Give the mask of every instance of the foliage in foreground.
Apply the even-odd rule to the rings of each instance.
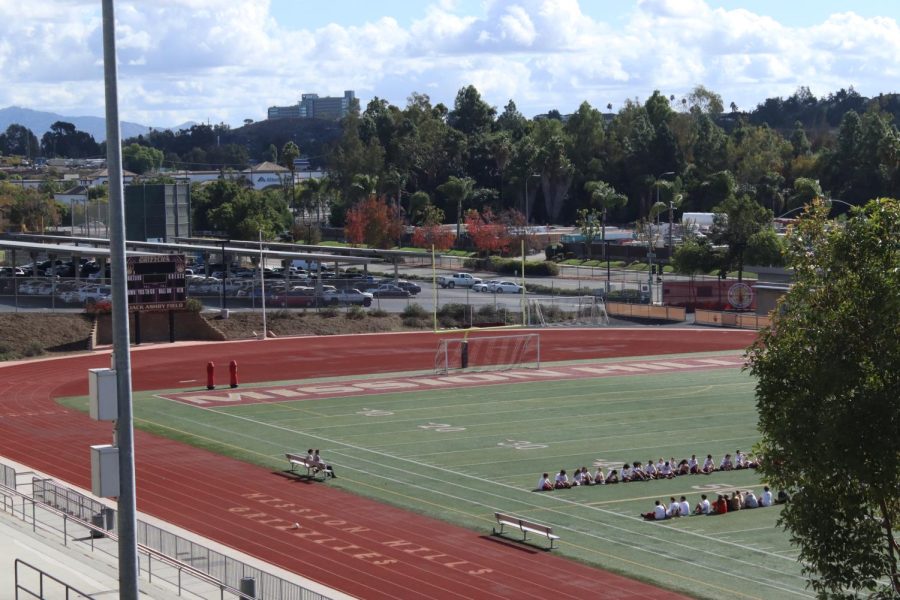
[[[765,331],[750,352],[752,372],[758,377],[757,398],[762,436],[763,472],[772,485],[793,491],[793,499],[782,512],[782,522],[800,549],[800,558],[816,592],[822,598],[849,597],[865,592],[879,599],[900,597],[899,546],[895,536],[900,526],[900,375],[900,225],[900,202],[882,198],[854,211],[844,226],[828,220],[825,204],[815,204],[792,235],[789,257],[796,274],[796,283],[776,311],[771,328]]]

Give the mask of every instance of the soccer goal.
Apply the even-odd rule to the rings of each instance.
[[[490,371],[520,368],[540,368],[540,335],[533,334],[514,334],[499,336],[478,336],[440,340],[434,362],[434,373],[446,374],[452,371]]]
[[[530,325],[543,327],[558,326],[588,326],[609,325],[609,318],[603,300],[595,296],[560,296],[533,299],[528,302],[528,321]]]

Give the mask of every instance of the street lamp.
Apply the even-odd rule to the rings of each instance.
[[[670,257],[671,259],[672,248],[673,240],[672,242],[673,222],[673,197],[670,197],[668,202],[669,216],[668,244],[669,248]],[[657,196],[656,200],[658,204],[660,200],[659,195],[659,179],[669,176],[675,175],[675,171],[668,171],[660,174],[657,178],[657,184],[656,188]]]
[[[527,226],[529,222],[528,199],[528,180],[533,177],[540,177],[540,173],[530,173],[525,176],[525,188],[524,203],[524,208],[523,212],[525,216],[526,226]]]

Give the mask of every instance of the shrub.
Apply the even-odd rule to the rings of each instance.
[[[321,316],[328,318],[333,318],[338,316],[339,312],[338,308],[331,306],[326,306],[328,307],[321,308],[319,312]]]
[[[377,308],[375,309],[371,309],[368,313],[370,317],[377,318],[382,318],[387,317],[391,314],[383,309]]]
[[[267,311],[268,317],[274,320],[280,320],[289,319],[293,317],[293,315],[291,311],[281,308],[283,309],[277,309],[273,311]]]
[[[361,306],[353,305],[347,311],[345,317],[350,320],[358,320],[365,319],[367,314],[365,310]]]
[[[23,356],[30,357],[36,356],[40,356],[44,354],[44,349],[36,342],[30,342],[22,351]]]
[[[428,324],[426,320],[422,318],[418,317],[402,317],[402,325],[413,328],[427,328]]]
[[[418,303],[409,303],[404,309],[400,315],[404,318],[411,318],[424,319],[428,317],[429,315],[428,311]]]
[[[203,305],[201,301],[196,298],[189,298],[186,300],[185,309],[183,309],[187,312],[200,313],[203,309]]]

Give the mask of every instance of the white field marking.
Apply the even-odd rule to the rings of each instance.
[[[501,487],[515,492],[533,494],[518,487],[489,480],[466,473],[397,456],[313,434],[289,429],[278,425],[267,423],[243,416],[230,414],[211,407],[196,407],[201,410],[223,415],[257,424],[262,426],[285,431],[318,439],[327,443],[379,456],[393,458],[399,462],[412,464],[424,468],[446,473],[454,478],[450,480],[420,474],[416,477],[431,479],[447,485],[469,488],[453,481],[466,479]],[[547,495],[545,497],[570,506],[582,507],[587,509],[642,524],[644,519],[596,507],[586,507],[582,504],[567,500],[558,496]],[[670,529],[681,534],[698,538],[710,543],[719,543],[745,551],[749,550],[772,557],[781,558],[779,554],[762,552],[755,549],[747,549],[742,545],[681,529]],[[697,548],[689,545],[632,530],[611,523],[606,525],[606,529],[615,529],[632,535],[637,534],[661,543],[673,544],[685,550],[697,552]],[[811,596],[776,586],[765,581],[759,581],[748,578],[738,574],[732,576],[743,578],[763,585],[768,585],[786,592],[795,593],[807,597]],[[393,467],[384,463],[357,457],[350,457],[359,460],[378,465],[381,469],[388,468],[405,473],[409,472],[397,467]],[[517,501],[532,508],[567,514],[559,510],[540,507],[523,501]],[[760,567],[780,574],[799,578],[800,576],[782,572],[766,567]],[[510,497],[488,492],[479,492],[510,501]],[[338,450],[331,450],[333,454],[349,455]],[[596,535],[583,533],[599,539],[606,539]],[[716,555],[712,551],[698,550],[701,552]],[[480,503],[468,500],[475,503],[490,508]],[[571,531],[575,531],[570,528],[562,527]],[[437,493],[432,488],[431,493]]]
[[[774,528],[770,527],[757,527],[759,528],[754,528],[738,530],[722,532],[718,534],[712,534],[717,535],[726,536],[749,532],[764,531],[770,531]],[[754,510],[753,508],[749,510]]]
[[[186,380],[181,380],[177,382],[179,383],[191,383],[199,381],[200,380],[194,379],[190,379]]]
[[[322,440],[338,444],[343,447],[356,449],[370,453],[396,459],[402,462],[411,462],[429,468],[454,473],[452,470],[437,466],[408,460],[389,453],[374,452],[368,449],[338,441],[300,432],[276,425],[262,423],[252,419],[210,408],[203,408],[202,410],[219,414],[242,420],[253,422],[280,430],[288,431],[289,433],[307,435]],[[609,524],[608,528],[621,530],[627,533],[636,534],[661,542],[668,543],[691,551],[698,552],[696,548],[676,541],[668,540],[644,533]],[[461,498],[445,492],[438,492],[434,489],[414,484],[410,482],[403,485],[415,487],[450,498],[471,503],[493,511],[494,508],[482,503],[465,498]],[[540,510],[563,514],[568,514],[558,509],[541,507],[491,492],[483,491],[482,494],[524,504],[529,507],[528,510]],[[615,540],[569,527],[560,527],[567,530],[629,548],[633,550],[649,551]],[[379,465],[405,474],[409,472],[398,467],[394,467],[372,460],[354,457],[336,449],[328,449],[329,454],[335,454],[347,456],[355,460]],[[734,572],[733,576],[794,594],[805,595],[795,591],[777,586],[766,581],[758,581]],[[419,477],[454,486],[461,485],[450,481],[427,475],[416,475]],[[614,511],[602,510],[598,511],[616,516],[623,517],[627,520],[640,521],[640,519],[617,513]],[[774,572],[785,576],[796,577],[794,574],[785,573],[769,567],[759,567],[762,569]],[[742,546],[725,541],[709,538],[710,540],[744,549]],[[390,481],[395,479],[366,471],[369,477],[375,476]],[[500,483],[502,487],[509,488],[518,492],[525,491],[518,487]],[[565,501],[561,498],[554,499],[575,506],[584,506],[581,504],[569,501]],[[206,425],[193,419],[182,419],[198,425]],[[464,477],[476,479],[481,482],[485,480],[462,473]],[[713,569],[704,565],[699,565],[703,568],[719,572],[721,569]],[[212,428],[234,434],[235,432],[217,427]],[[593,527],[594,522],[582,517],[574,517],[581,520],[587,520]],[[359,470],[349,466],[335,463],[345,468]],[[717,555],[710,551],[698,550],[703,553]],[[675,558],[681,562],[689,563],[677,557]],[[243,437],[250,437],[249,435],[239,434]],[[252,440],[259,441],[254,436]],[[678,531],[673,528],[669,531]],[[272,458],[278,457],[271,454]]]

